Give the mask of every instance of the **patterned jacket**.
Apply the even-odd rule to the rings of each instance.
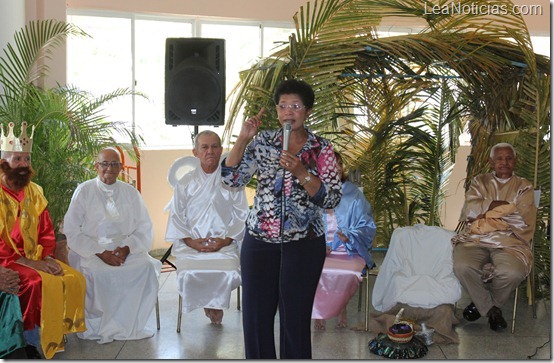
[[[323,209],[334,208],[340,201],[342,194],[341,183],[338,173],[332,145],[328,140],[314,134],[306,128],[308,135],[307,141],[297,155],[310,173],[319,178],[322,184],[316,195],[310,197],[304,188],[300,185],[301,181],[280,166],[279,162],[282,149],[282,129],[262,131],[253,139],[247,147],[240,163],[234,167],[225,167],[225,160],[222,161],[222,179],[225,184],[232,187],[236,187],[246,185],[255,173],[257,180],[257,189],[253,204],[246,222],[247,229],[252,236],[263,241],[273,243],[289,242],[306,238],[314,238],[324,234],[324,227],[322,215]],[[284,224],[284,236],[280,234],[281,219],[284,214],[285,219]]]

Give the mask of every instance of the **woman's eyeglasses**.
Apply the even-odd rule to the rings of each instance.
[[[305,106],[304,105],[296,104],[278,104],[277,107],[281,110],[283,111],[287,109],[290,109],[294,111],[299,111],[305,108]]]

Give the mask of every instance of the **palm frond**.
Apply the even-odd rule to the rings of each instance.
[[[49,60],[54,48],[61,45],[69,35],[86,36],[88,35],[79,28],[74,25],[52,19],[41,21],[32,21],[13,36],[15,45],[8,43],[0,60],[0,81],[4,88],[15,94],[21,91],[21,87],[26,84],[30,84],[45,77],[49,71],[47,60]]]

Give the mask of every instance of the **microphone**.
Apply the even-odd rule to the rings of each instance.
[[[291,123],[289,122],[285,122],[283,132],[283,151],[288,151],[290,137],[291,129]]]

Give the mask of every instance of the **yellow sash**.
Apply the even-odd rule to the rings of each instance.
[[[42,300],[41,323],[41,344],[44,355],[48,359],[52,358],[55,353],[64,349],[64,343],[63,338],[65,334],[86,331],[84,306],[86,289],[86,281],[81,273],[60,261],[56,260],[63,269],[63,276],[57,276],[39,271],[42,279]]]

